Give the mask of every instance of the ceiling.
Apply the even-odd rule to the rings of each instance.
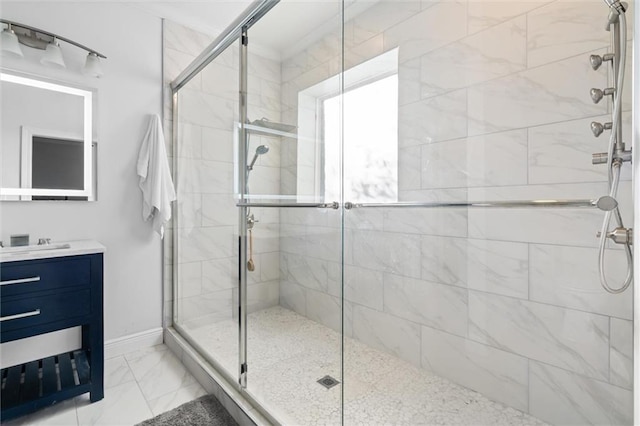
[[[259,46],[265,55],[285,58],[301,50],[306,46],[317,40],[335,27],[328,24],[337,20],[331,18],[340,18],[343,2],[346,8],[356,12],[353,16],[366,9],[380,0],[281,0],[276,6],[251,29],[250,39],[254,46]],[[83,0],[82,3],[119,3],[141,10],[158,17],[167,19],[214,37],[219,35],[235,19],[255,1],[251,0],[121,0]],[[39,2],[60,2],[60,0],[20,0],[20,2],[30,1]],[[81,2],[75,0],[68,3]]]
[[[282,0],[250,30],[250,41],[255,46],[259,46],[264,54],[273,57],[285,58],[300,50],[332,29],[328,23],[341,16],[342,0]],[[138,0],[125,2],[126,4],[143,10],[156,16],[168,19],[191,28],[214,36],[218,35],[251,4],[252,0],[191,0],[153,1]],[[375,3],[375,0],[363,0],[359,1],[345,1],[351,8],[363,10]]]
[[[253,2],[249,0],[202,0],[198,1],[188,0],[156,1],[150,1],[139,0],[135,1],[128,1],[126,4],[143,10],[149,13],[162,18],[168,19],[201,32],[215,36],[219,34],[244,10]]]

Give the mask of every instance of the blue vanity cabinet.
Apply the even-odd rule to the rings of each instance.
[[[103,322],[103,253],[6,262],[0,263],[0,339],[2,343],[78,326],[82,327],[82,347],[76,350],[2,369],[1,408],[0,416],[2,421],[8,420],[84,393],[89,392],[91,402],[103,399],[104,355]]]

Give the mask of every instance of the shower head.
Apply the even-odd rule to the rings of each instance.
[[[261,155],[265,154],[269,151],[269,147],[265,145],[261,145],[257,147],[256,152],[257,155]]]
[[[614,197],[608,196],[602,196],[595,201],[595,206],[598,208],[603,211],[611,211],[617,208],[618,206],[618,202]]]
[[[258,156],[265,154],[269,151],[269,147],[266,145],[261,145],[256,148],[256,151],[252,160],[248,166],[247,165],[247,170],[252,170],[254,165],[258,158]]]

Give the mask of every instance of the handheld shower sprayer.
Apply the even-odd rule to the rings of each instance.
[[[249,171],[253,170],[255,163],[260,155],[266,154],[269,150],[269,147],[265,145],[261,145],[257,147],[256,151],[252,160],[247,167],[248,172]]]
[[[607,24],[605,26],[605,31],[610,31],[612,25],[618,23],[620,18],[620,14],[624,14],[626,12],[627,4],[623,3],[618,0],[603,0],[609,6],[610,10],[608,16]]]
[[[626,8],[620,0],[604,0],[604,1],[612,10],[618,14],[626,12]]]
[[[246,176],[245,193],[248,198],[250,193],[249,184],[249,177],[252,170],[259,156],[265,154],[269,151],[269,147],[266,145],[261,145],[256,148],[254,156],[251,161],[246,167]],[[253,229],[254,224],[258,221],[251,212],[250,208],[247,208],[246,212],[246,216],[247,226],[249,230]],[[248,270],[253,271],[250,266]]]
[[[610,31],[611,26],[619,22],[620,15],[625,13],[628,5],[617,0],[604,0],[604,1],[610,9],[608,16],[607,22],[605,26],[605,31]]]

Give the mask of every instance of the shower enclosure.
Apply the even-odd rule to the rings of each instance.
[[[256,1],[173,81],[173,157],[178,196],[173,233],[173,328],[271,422],[291,425],[350,424],[633,424],[633,285],[623,288],[633,264],[631,238],[633,232],[632,97],[633,5],[601,0],[461,1]],[[625,84],[617,77],[626,69]]]

